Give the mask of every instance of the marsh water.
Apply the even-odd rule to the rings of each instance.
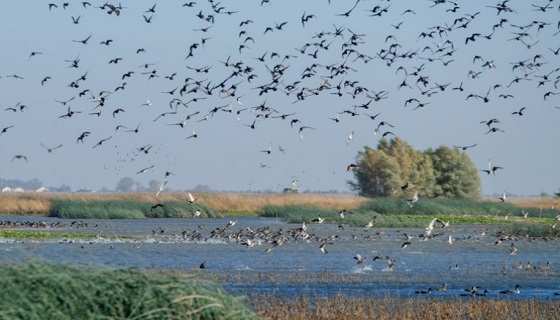
[[[207,273],[227,290],[235,294],[271,293],[290,296],[304,294],[327,296],[343,293],[348,295],[415,296],[417,291],[433,290],[431,297],[472,297],[465,289],[475,286],[480,288],[478,294],[488,289],[488,297],[559,299],[560,285],[560,241],[554,239],[524,238],[504,241],[496,245],[498,226],[469,225],[451,226],[441,230],[442,235],[423,241],[417,236],[424,232],[424,228],[373,228],[369,230],[334,224],[309,224],[307,232],[317,236],[310,239],[290,240],[266,253],[272,241],[262,241],[251,247],[233,236],[247,230],[265,228],[286,234],[302,226],[270,218],[177,219],[99,220],[78,220],[37,217],[2,217],[2,221],[43,221],[49,224],[60,222],[60,227],[30,229],[40,231],[82,233],[96,235],[90,241],[60,238],[44,240],[20,240],[0,239],[0,260],[5,263],[31,260],[94,266],[99,265],[122,268],[132,267]],[[519,294],[500,294],[501,290],[515,289],[516,284],[520,286]],[[357,253],[368,259],[359,265],[354,257]],[[411,235],[410,246],[400,248],[406,240],[404,234]],[[218,236],[210,236],[217,230],[227,230]],[[445,291],[437,291],[444,283],[448,284]],[[318,248],[324,242],[327,254]],[[396,261],[391,271],[388,267],[390,261]],[[238,222],[224,229],[232,219]],[[517,251],[512,255],[512,242]],[[330,237],[329,241],[318,241]],[[205,268],[199,269],[203,261]],[[449,235],[453,241],[449,245]]]

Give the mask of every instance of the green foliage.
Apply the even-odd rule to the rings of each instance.
[[[53,232],[41,231],[28,231],[6,230],[0,230],[0,238],[19,239],[58,239],[62,238],[73,239],[88,239],[95,238],[96,235],[80,233]]]
[[[358,191],[360,195],[371,197],[411,197],[417,190],[422,197],[436,197],[469,198],[476,199],[480,197],[481,189],[478,171],[470,159],[467,153],[441,146],[434,150],[418,151],[399,138],[394,138],[390,140],[381,139],[376,150],[367,147],[358,153],[354,174],[356,181],[350,181],[349,185],[352,190]],[[400,188],[407,184],[412,187],[405,189]]]
[[[505,228],[501,230],[507,234],[520,236],[539,237],[560,237],[560,229],[552,228],[550,224],[527,223],[514,223]]]
[[[161,207],[151,208],[154,204],[130,200],[110,200],[88,201],[69,199],[53,199],[49,215],[53,217],[80,219],[127,219],[150,218],[178,218],[193,217],[194,212],[199,209],[202,213],[202,216],[211,217],[218,217],[220,216],[213,208],[198,204],[190,204],[186,202],[174,201],[163,202]]]
[[[436,150],[427,149],[426,153],[432,160],[434,170],[436,178],[436,183],[435,196],[466,198],[471,198],[475,199],[480,197],[481,190],[480,179],[477,169],[470,159],[467,153],[463,152],[443,146],[439,146]]]
[[[357,227],[363,227],[371,221],[375,221],[373,227],[422,227],[435,217],[448,221],[452,224],[505,224],[511,221],[505,219],[506,214],[512,218],[522,219],[524,212],[528,213],[530,223],[543,225],[551,229],[550,225],[554,223],[555,211],[551,209],[522,209],[511,204],[492,201],[484,201],[461,198],[447,198],[421,199],[411,207],[407,204],[405,199],[384,197],[374,199],[364,203],[359,207],[345,214],[345,218],[341,218],[338,211],[306,206],[266,206],[259,215],[267,217],[278,217],[291,223],[310,222],[318,216],[325,218],[325,223],[339,223]]]
[[[3,287],[0,293],[0,319],[184,319],[255,319],[253,312],[243,305],[240,300],[231,296],[215,285],[198,282],[186,276],[160,272],[138,271],[133,269],[121,270],[114,270],[102,267],[80,268],[61,265],[51,265],[33,263],[25,264],[3,265],[0,277]]]
[[[338,212],[313,206],[293,205],[282,206],[276,205],[266,205],[261,211],[260,216],[267,217],[278,217],[290,223],[301,223],[305,221],[308,223],[320,216],[321,218],[325,219],[325,222],[333,222],[337,220]]]

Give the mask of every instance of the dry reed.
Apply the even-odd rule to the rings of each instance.
[[[403,298],[390,296],[365,298],[338,294],[331,297],[316,297],[302,296],[294,298],[271,296],[253,296],[248,300],[253,301],[253,308],[261,319],[289,319],[293,320],[306,319],[414,319],[518,319],[560,319],[560,305],[557,301],[545,300],[513,300],[492,298],[488,299],[480,297],[463,299],[459,298],[446,299],[432,298]]]
[[[353,195],[331,194],[256,194],[221,193],[208,192],[204,193],[192,192],[198,203],[208,206],[220,212],[227,213],[248,213],[257,214],[265,205],[303,205],[314,206],[327,209],[339,210],[344,207],[349,210],[357,208],[369,199]],[[87,201],[128,200],[149,203],[155,203],[169,201],[187,201],[186,193],[165,193],[157,197],[152,193],[43,193],[39,194],[33,193],[20,193],[0,194],[0,214],[7,215],[48,215],[52,199],[67,199]]]

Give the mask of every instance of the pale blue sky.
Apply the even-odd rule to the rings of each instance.
[[[80,2],[73,2],[64,10],[61,1],[51,11],[45,1],[1,1],[0,10],[6,14],[0,23],[2,43],[0,70],[0,129],[14,125],[0,136],[0,178],[39,179],[47,186],[69,185],[76,189],[114,188],[119,178],[130,177],[147,185],[150,180],[163,181],[166,170],[174,173],[167,187],[182,190],[205,184],[216,190],[281,190],[297,178],[302,189],[349,191],[346,182],[354,177],[345,170],[364,146],[375,147],[381,136],[373,131],[382,120],[395,126],[389,130],[419,150],[442,145],[478,145],[467,151],[479,169],[486,169],[488,160],[504,168],[491,177],[481,172],[483,194],[503,193],[526,195],[557,192],[560,187],[560,125],[560,95],[543,96],[546,92],[560,93],[559,56],[552,53],[560,46],[558,2],[510,0],[506,5],[516,12],[500,12],[489,1],[458,1],[458,10],[451,1],[433,6],[435,1],[359,1],[349,17],[337,16],[353,7],[354,1],[333,0],[307,1],[286,0],[214,1],[221,14],[214,12],[210,2],[197,0],[193,7],[182,7],[186,1],[158,1],[154,13],[148,12],[155,1],[123,1],[120,17],[98,8],[104,1],[90,1],[93,6],[83,7]],[[253,70],[226,81],[226,89],[237,83],[236,97],[227,97],[216,88],[210,97],[201,91],[178,95],[187,77],[213,87],[227,78],[234,69],[223,64],[229,57],[231,63],[241,61]],[[358,116],[340,114],[338,124],[331,120],[336,114],[371,101],[364,93],[352,98],[349,86],[340,98],[335,87],[346,80],[368,89],[370,95],[386,90],[386,99],[370,102],[368,110],[357,108]],[[280,64],[286,68],[276,90],[259,95],[257,87],[272,82],[269,70]],[[79,93],[87,88],[97,97],[101,91],[110,91],[100,116],[89,114],[99,111],[89,92],[80,98]],[[185,102],[205,97],[153,122],[159,114],[172,111],[168,102],[176,97]],[[254,131],[249,127],[261,112],[251,109],[264,103],[278,111],[267,118],[257,118]],[[296,94],[307,87],[310,93],[327,82],[333,87],[296,102]],[[418,53],[407,58],[397,57],[391,65],[377,55],[392,49],[398,55]],[[212,108],[230,105],[232,113],[220,111],[206,121],[200,121]],[[327,66],[348,65],[347,73],[331,77]],[[480,122],[494,118],[501,122],[492,126],[505,131],[486,134],[488,127]],[[424,38],[420,34],[436,30],[434,26],[451,27],[458,18],[452,30]],[[374,58],[366,63],[355,53],[342,56],[345,48]],[[490,91],[487,104],[480,98],[467,98],[469,94],[483,96],[498,83],[502,86]],[[405,100],[416,98],[426,106],[413,111],[416,101],[405,106]],[[360,35],[356,45],[345,46],[353,32]],[[299,80],[295,92],[288,95],[282,89]],[[78,89],[67,86],[87,72],[86,81],[78,81]],[[501,19],[507,19],[488,40],[482,36],[489,35]],[[415,86],[419,76],[429,77],[426,86]],[[370,16],[376,6],[388,9],[379,16]],[[147,155],[136,150],[147,144],[153,146]],[[92,133],[80,143],[75,142],[84,130]],[[174,125],[195,111],[184,127]],[[19,102],[28,107],[22,111],[3,110],[16,107]],[[303,73],[315,63],[311,77],[302,78]],[[315,15],[302,27],[302,14]],[[68,107],[80,112],[64,119]],[[197,73],[194,69],[212,66],[207,73]],[[304,125],[314,128],[303,130],[303,141],[297,130]],[[192,56],[185,60],[192,44],[197,43]],[[518,61],[525,61],[525,68],[512,68]],[[437,85],[450,84],[444,91],[432,88]],[[93,149],[94,144],[111,136],[110,140]],[[290,59],[271,58],[272,51]],[[465,39],[476,33],[475,41],[465,44]],[[413,87],[397,89],[404,80]],[[79,58],[78,69],[67,62]],[[470,71],[481,72],[476,79],[468,76]],[[287,24],[280,31],[274,27],[286,20]],[[493,61],[494,68],[483,67],[485,61]],[[511,114],[525,106],[523,116]],[[334,36],[335,28],[342,28],[342,36]],[[153,169],[137,175],[140,170],[154,165]],[[297,51],[309,42],[304,55]],[[150,79],[147,73],[155,70],[157,77]],[[552,5],[542,12],[535,6]],[[76,42],[92,35],[87,44]],[[365,116],[381,113],[374,121]],[[435,91],[429,98],[420,91]],[[63,146],[49,153],[46,147]],[[254,22],[240,27],[241,22],[249,19]],[[134,72],[129,78],[121,79],[129,70]],[[75,98],[65,106],[57,102]],[[271,117],[294,113],[285,119]],[[12,157],[24,154],[29,161]],[[142,15],[153,16],[147,24]],[[265,63],[256,59],[266,53]],[[424,64],[417,76],[411,73]],[[353,132],[353,141],[347,143],[349,133]],[[126,132],[139,126],[139,133]],[[125,82],[125,90],[114,91]],[[174,94],[162,93],[178,87]],[[194,30],[213,26],[206,32]],[[112,38],[108,46],[99,43]],[[515,96],[505,100],[499,94]],[[462,84],[464,91],[452,90]],[[123,58],[115,65],[108,61]],[[115,109],[126,110],[112,116]],[[291,127],[291,119],[301,120]],[[187,139],[195,131],[199,137]],[[213,14],[214,23],[205,20]],[[164,78],[176,72],[172,80]],[[127,128],[116,131],[118,124]],[[417,14],[403,12],[409,8]],[[71,19],[80,17],[76,25]],[[466,22],[466,28],[456,28]],[[146,53],[136,53],[142,47]]]

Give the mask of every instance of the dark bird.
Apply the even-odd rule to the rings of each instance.
[[[11,161],[12,161],[12,162],[17,159],[18,160],[22,159],[26,161],[27,162],[28,160],[26,156],[24,155],[18,154],[14,156],[13,157]]]
[[[64,145],[60,144],[56,146],[51,148],[52,147],[48,147],[41,143],[39,144],[44,147],[49,153],[53,153],[51,152],[63,146]]]
[[[512,113],[512,115],[518,114],[517,115],[521,116],[523,115],[523,111],[527,108],[523,107],[521,109]]]
[[[83,142],[83,140],[86,136],[87,137],[92,133],[88,131],[86,131],[82,133],[77,139],[77,143],[80,142],[84,143]]]
[[[110,137],[100,140],[97,144],[92,147],[93,148],[95,148],[102,145],[105,142],[111,139],[112,137],[111,135]]]
[[[2,136],[2,134],[7,133],[5,132],[9,130],[8,129],[15,127],[12,125],[10,126],[8,126],[1,129],[3,130],[0,130],[0,136]]]
[[[160,203],[158,203],[156,204],[151,206],[150,211],[152,211],[158,208],[164,208],[164,205]]]
[[[148,17],[145,15],[143,15],[144,21],[147,23],[151,23],[151,21],[153,17],[153,15],[149,17]]]
[[[85,45],[92,36],[92,35],[91,33],[88,37],[83,40],[71,40],[74,42],[81,43]]]
[[[464,151],[468,149],[468,148],[472,148],[476,146],[477,146],[476,142],[475,144],[466,146],[455,146],[454,144],[454,148],[461,149]]]
[[[135,173],[138,174],[144,173],[146,172],[153,168],[154,168],[155,165],[151,165],[151,166],[144,168],[137,172]]]

